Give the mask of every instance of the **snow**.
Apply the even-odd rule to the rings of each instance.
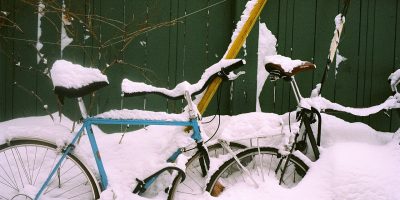
[[[66,6],[64,0],[62,2],[62,14],[61,18],[62,22],[61,27],[61,56],[62,56],[64,48],[70,44],[73,40],[73,39],[69,37],[66,31],[65,25],[66,26],[71,25],[71,22],[65,14],[64,11]]]
[[[387,100],[380,104],[367,108],[358,108],[346,107],[336,103],[334,103],[320,96],[315,96],[317,97],[306,98],[302,98],[300,102],[300,107],[309,109],[312,107],[316,109],[321,111],[329,109],[350,113],[350,114],[358,116],[368,116],[376,113],[382,110],[387,110],[396,108],[400,108],[400,103],[398,99],[394,96],[389,97]]]
[[[43,45],[40,41],[41,36],[42,34],[41,23],[41,19],[44,15],[44,13],[45,5],[44,5],[42,0],[40,0],[38,4],[38,17],[37,24],[38,22],[37,28],[37,41],[36,45],[37,53],[37,63],[39,63],[41,59],[41,56],[39,56],[40,52],[41,48],[42,50]]]
[[[340,12],[335,18],[335,25],[336,29],[339,29],[341,25],[342,27],[345,22],[345,16],[343,16]]]
[[[342,62],[343,62],[347,60],[347,58],[339,54],[339,49],[337,49],[336,54],[336,58],[335,73],[335,79],[338,72],[339,66]]]
[[[132,110],[124,109],[122,110],[113,110],[102,113],[95,116],[95,117],[109,119],[138,119],[149,120],[153,120],[180,121],[187,121],[189,117],[186,113],[178,114],[170,114],[163,112],[156,112],[140,110]]]
[[[53,84],[54,87],[59,86],[67,88],[72,88],[77,89],[95,82],[108,82],[107,76],[102,74],[99,69],[93,68],[87,68],[82,66],[78,64],[74,64],[68,61],[64,60],[58,60],[54,62],[54,63],[50,72]]]
[[[400,69],[396,70],[395,72],[391,73],[389,77],[387,78],[389,79],[392,91],[396,92],[397,93],[398,93],[397,86],[400,82]]]
[[[221,59],[220,61],[209,67],[205,70],[200,79],[197,83],[191,84],[186,81],[177,84],[175,88],[171,89],[156,87],[144,83],[138,82],[134,82],[127,79],[123,79],[121,87],[123,93],[128,93],[128,94],[132,93],[151,92],[157,92],[162,93],[168,96],[176,97],[184,95],[185,90],[192,94],[198,91],[203,87],[206,82],[210,77],[218,72],[223,68],[227,67],[239,61],[241,59]]]
[[[395,175],[400,173],[400,155],[399,136],[374,130],[363,123],[350,123],[330,115],[322,114],[323,121],[321,153],[320,159],[312,164],[307,176],[295,187],[291,189],[282,188],[276,182],[270,181],[260,183],[259,188],[244,184],[239,184],[223,193],[218,199],[225,200],[256,199],[301,199],[330,200],[339,199],[364,200],[368,199],[381,200],[393,200],[400,199],[398,188],[400,184],[400,177]],[[121,133],[105,134],[94,125],[94,130],[106,170],[109,176],[109,188],[101,194],[103,200],[115,199],[119,200],[138,199],[144,199],[130,192],[136,184],[135,178],[143,179],[148,175],[165,165],[164,160],[178,147],[188,142],[188,136],[183,132],[181,127],[149,126],[144,129],[126,133],[123,142],[119,144]],[[44,139],[55,142],[60,146],[64,144],[72,138],[71,130],[72,122],[64,116],[60,119],[53,121],[47,116],[16,119],[0,123],[1,134],[0,139],[2,143],[14,138],[27,137],[32,137]],[[220,134],[232,134],[237,133],[239,137],[251,135],[253,131],[262,132],[261,119],[269,127],[278,127],[287,116],[267,113],[248,113],[236,116],[222,116],[221,121]],[[94,163],[87,137],[85,135],[76,147],[75,151],[83,161],[89,165],[91,169],[95,169]],[[155,191],[164,189],[170,177],[161,177],[147,196],[157,199],[165,199],[167,195],[161,192],[157,195]],[[206,194],[193,197],[193,199],[216,199]],[[238,123],[242,120],[246,122]],[[204,125],[206,130],[208,125]]]
[[[264,65],[268,63],[272,63],[275,64],[280,65],[283,70],[288,73],[291,73],[294,68],[304,64],[307,62],[300,60],[292,60],[291,58],[280,55],[274,55],[270,56],[266,56],[264,59]]]
[[[267,56],[275,55],[277,54],[276,47],[277,43],[277,39],[267,27],[265,23],[259,23],[259,27],[258,48],[258,54],[257,81],[256,102],[256,110],[257,112],[261,112],[261,108],[259,98],[260,95],[266,80],[268,76],[268,72],[265,69],[265,64],[263,59]]]

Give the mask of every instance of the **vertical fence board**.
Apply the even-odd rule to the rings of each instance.
[[[334,96],[333,100],[338,103],[346,106],[357,107],[357,93],[358,85],[359,80],[364,78],[358,76],[360,65],[358,56],[360,52],[360,36],[361,34],[360,29],[362,22],[360,17],[361,15],[360,11],[362,2],[360,1],[351,1],[349,6],[343,31],[342,32],[340,43],[338,47],[340,55],[344,56],[346,60],[340,63],[338,68],[336,70],[336,60],[332,65],[332,71],[335,71],[334,77],[335,81],[334,88]],[[338,112],[337,116],[350,121],[353,121],[357,118],[354,116],[349,114]],[[341,4],[341,9],[343,6]]]
[[[151,84],[157,86],[161,87],[168,88],[168,83],[169,79],[168,75],[169,67],[168,63],[170,51],[169,47],[170,29],[176,25],[174,24],[169,24],[165,26],[158,28],[147,33],[147,41],[146,45],[148,57],[148,68],[152,71],[149,73],[149,77],[152,81]],[[154,27],[154,25],[171,21],[169,10],[171,5],[169,1],[158,0],[154,0],[149,2],[149,25]],[[167,111],[167,102],[166,98],[156,95],[149,95],[147,99],[146,107],[151,110],[163,111]]]
[[[15,14],[15,22],[20,26],[23,31],[23,33],[16,31],[14,37],[23,40],[16,40],[14,43],[15,65],[13,65],[15,72],[14,76],[16,84],[14,87],[13,102],[13,117],[26,117],[36,113],[37,109],[36,104],[38,100],[31,94],[36,92],[36,86],[37,86],[35,66],[36,60],[36,49],[34,40],[36,39],[37,28],[37,24],[27,19],[36,19],[35,11],[35,7],[31,6],[27,3],[19,1],[16,1],[14,10]],[[30,40],[29,42],[22,39]]]
[[[280,1],[268,1],[262,13],[261,14],[261,23],[265,23],[267,27],[275,36],[277,39],[279,33],[280,11],[279,6],[280,8]],[[276,112],[276,108],[274,98],[274,86],[276,86],[277,82],[271,82],[267,80],[264,85],[264,86],[260,95],[260,105],[263,111],[266,112]]]
[[[396,6],[396,0],[389,0],[384,3],[381,1],[376,1],[375,12],[374,47],[373,52],[371,84],[371,104],[374,105],[381,103],[390,95],[390,88],[388,87],[387,80],[388,75],[392,72],[393,66],[395,43],[395,38],[396,32],[392,29],[387,31],[387,27],[396,27]],[[371,125],[379,130],[389,131],[390,127],[388,118],[382,112],[371,116]]]
[[[110,86],[97,92],[90,111],[93,114],[121,107],[120,85],[123,78],[164,87],[172,88],[184,80],[195,83],[206,68],[221,59],[231,39],[231,34],[245,7],[247,1],[193,0],[181,0],[105,1],[87,0],[78,2],[66,0],[67,11],[74,19],[71,26],[67,26],[69,36],[74,39],[73,43],[64,49],[63,58],[82,65],[96,67],[102,70],[109,76]],[[322,95],[328,99],[347,106],[358,107],[368,107],[382,102],[388,96],[389,88],[385,81],[388,75],[400,66],[399,55],[400,38],[399,31],[399,2],[395,0],[380,1],[374,0],[351,1],[339,50],[341,54],[349,59],[341,64],[335,79],[335,64],[332,63]],[[55,96],[52,91],[52,84],[46,73],[56,59],[60,59],[61,1],[46,1],[48,11],[42,19],[42,53],[48,62],[36,63],[37,17],[37,3],[18,1],[0,1],[2,9],[10,12],[10,16],[25,32],[21,33],[11,28],[1,29],[0,49],[2,47],[0,66],[0,121],[22,116],[46,114],[42,104],[48,105],[50,113],[57,109]],[[318,65],[316,70],[299,74],[297,78],[303,96],[308,97],[311,90],[321,79],[334,29],[334,18],[343,6],[343,1],[291,0],[269,1],[260,17],[260,22],[266,22],[268,27],[278,39],[278,53],[297,59],[312,61]],[[255,102],[257,58],[258,26],[255,25],[246,42],[246,49],[240,51],[238,58],[246,58],[247,64],[242,69],[247,73],[233,82],[233,92],[228,84],[222,85],[221,109],[224,114],[236,114],[253,111]],[[271,83],[267,81],[260,98],[263,111],[283,113],[293,108],[295,104],[289,84],[282,81]],[[181,112],[183,101],[171,101],[154,95],[124,99],[124,107],[173,112]],[[345,114],[335,114],[345,120],[366,122],[378,130],[391,131],[398,129],[400,120],[394,111],[390,120],[381,113],[370,117],[356,117]],[[65,100],[64,113],[74,120],[80,118],[75,100]],[[146,32],[144,30],[159,23],[170,21],[183,16],[177,22]],[[214,97],[205,115],[214,114],[216,109],[216,98]],[[12,85],[14,81],[30,91],[26,92]],[[43,104],[32,95],[31,90],[43,100]],[[85,97],[86,104],[91,101],[91,97]],[[276,89],[275,97],[273,85]]]
[[[217,62],[222,58],[226,51],[231,40],[231,35],[233,27],[232,17],[232,1],[227,1],[210,8],[204,12],[210,12],[207,16],[207,22],[203,25],[207,26],[206,33],[206,60],[205,65],[210,66]],[[221,93],[220,102],[221,102],[219,106],[223,114],[230,114],[231,103],[230,100],[230,86],[231,82],[225,80],[220,86]],[[204,115],[211,115],[216,114],[217,106],[217,99],[218,98],[214,97],[207,109]],[[207,0],[209,7],[221,1],[220,0]],[[246,70],[246,68],[244,67],[239,70]]]
[[[399,1],[397,1],[396,18],[396,27],[395,32],[396,30],[395,43],[395,51],[393,63],[393,67],[392,72],[394,72],[396,70],[400,69],[400,15],[399,8],[400,10],[400,5]],[[400,125],[400,109],[396,109],[391,111],[391,118],[390,129],[391,131],[395,131],[399,129]],[[396,87],[399,88],[400,86]]]
[[[292,35],[293,39],[292,51],[291,56],[294,59],[298,59],[313,62],[314,46],[314,37],[316,29],[315,26],[315,19],[316,9],[315,11],[316,0],[310,0],[302,1],[294,0],[293,27]],[[315,71],[310,70],[300,74],[296,76],[296,80],[299,84],[300,90],[304,97],[309,97],[311,90],[315,87],[313,84],[313,72]],[[322,66],[317,66],[317,70],[321,70]],[[290,108],[293,109],[293,103]],[[301,3],[301,6],[297,5]]]

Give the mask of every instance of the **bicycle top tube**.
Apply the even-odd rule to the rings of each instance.
[[[95,116],[93,118],[109,119],[120,120],[150,120],[171,121],[189,121],[189,115],[186,111],[180,114],[173,114],[162,112],[149,111],[141,110],[135,110],[123,109],[121,110],[113,110],[102,113]]]

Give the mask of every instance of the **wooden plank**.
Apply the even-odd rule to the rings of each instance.
[[[367,48],[369,40],[368,39],[368,34],[370,27],[368,23],[372,21],[368,11],[369,5],[369,1],[360,1],[359,10],[360,8],[359,23],[359,35],[358,56],[357,73],[356,96],[356,107],[365,107],[365,100],[364,96],[365,92],[366,74],[367,70],[366,66],[367,60]],[[367,122],[366,118],[361,118],[357,117],[355,121],[360,121]]]
[[[169,56],[169,49],[166,48],[169,46],[170,29],[176,24],[169,24],[169,25],[150,31],[147,35],[146,50],[145,52],[148,58],[147,61],[148,69],[152,70],[148,74],[152,85],[168,88],[168,72],[169,68],[168,64]],[[171,6],[169,1],[153,0],[148,2],[148,6],[149,11],[148,18],[149,25],[152,26],[170,21],[170,15],[169,11]],[[146,108],[150,110],[161,111],[167,111],[167,99],[158,95],[148,95],[147,97]]]
[[[294,1],[293,26],[292,33],[293,41],[291,57],[294,59],[298,59],[313,62],[314,50],[314,36],[317,31],[315,25],[316,4],[316,0],[307,0],[305,1]],[[296,81],[298,82],[300,91],[304,97],[309,97],[311,91],[315,86],[312,81],[313,79],[313,71],[304,71],[306,72],[296,75]],[[317,68],[323,68],[323,66],[317,66]],[[293,108],[293,105],[290,106]]]
[[[397,1],[396,18],[396,25],[395,48],[395,53],[393,62],[393,66],[392,71],[394,71],[398,69],[400,69],[400,15],[399,8],[400,10],[400,5],[399,1]],[[393,132],[399,129],[400,125],[400,109],[395,109],[397,110],[393,110],[389,113],[391,114],[390,131]]]
[[[252,28],[266,2],[266,0],[259,0],[251,12],[248,19],[243,26],[242,30],[239,33],[237,37],[238,38],[234,40],[231,47],[229,47],[229,48],[225,57],[225,58],[229,59],[231,58],[235,58],[241,48],[243,44],[245,39]],[[217,78],[213,81],[212,86],[208,87],[213,89],[207,89],[203,97],[199,103],[198,106],[200,112],[203,113],[214,95],[216,91],[215,88],[219,88],[218,87],[221,82],[221,78]]]
[[[14,78],[14,69],[15,71],[14,64],[14,40],[10,39],[5,39],[1,42],[4,42],[6,48],[3,55],[9,55],[3,61],[5,65],[4,68],[5,72],[4,76],[5,76],[4,82],[5,81],[4,89],[5,93],[4,100],[5,98],[5,102],[4,120],[12,119],[13,113],[13,94],[14,90],[13,86]],[[15,1],[9,0],[2,2],[2,9],[10,14],[8,18],[15,22],[15,13],[13,12],[15,7]],[[10,37],[14,37],[15,29],[8,28],[1,30],[4,35]]]
[[[394,43],[396,35],[396,12],[397,0],[388,0],[384,2],[380,1],[376,1],[375,10],[375,21],[373,55],[371,75],[372,75],[371,81],[370,104],[375,105],[384,101],[390,94],[390,89],[387,83],[387,78],[392,71],[395,51],[395,43]],[[387,119],[383,113],[379,113],[370,117],[371,122],[370,125],[377,130],[388,131],[391,129]]]
[[[233,1],[227,1],[220,4],[214,6],[210,8],[206,11],[208,13],[206,22],[208,25],[206,31],[206,65],[210,66],[220,60],[224,54],[231,40],[230,36],[232,32],[234,24],[232,21],[233,17],[233,10],[232,12]],[[222,114],[231,114],[231,110],[232,106],[230,98],[230,87],[233,82],[229,81],[224,81],[219,87],[220,92],[221,94],[220,99],[220,103],[219,107]],[[206,116],[216,114],[217,106],[218,105],[217,98],[213,98],[204,114]],[[211,0],[207,2],[209,6],[210,6],[220,2],[219,0]],[[245,70],[244,66],[241,70]]]
[[[315,70],[314,75],[313,86],[320,82],[326,65],[329,47],[333,34],[335,28],[334,19],[338,12],[338,7],[340,0],[336,1],[317,1],[316,24],[316,29],[317,31],[315,35],[316,39],[315,48],[315,53],[314,57],[316,66],[322,66]],[[323,89],[322,96],[332,100],[334,97],[334,71],[331,66]]]
[[[50,78],[48,75],[50,69],[55,60],[60,59],[60,32],[61,22],[59,10],[61,8],[61,4],[58,2],[46,2],[49,4],[45,4],[47,11],[41,19],[40,25],[41,34],[40,41],[43,45],[39,52],[42,54],[42,60],[37,64],[37,57],[33,65],[35,65],[37,72],[37,88],[36,92],[39,97],[43,100],[43,103],[38,101],[36,105],[38,109],[37,110],[37,115],[46,115],[47,113],[44,108],[44,105],[46,105],[50,113],[57,112],[56,98],[53,92],[53,86]],[[34,18],[36,21],[32,22],[37,25],[37,21],[38,17],[36,13]],[[37,6],[35,9],[35,14],[37,11]],[[37,34],[34,38],[37,40]]]
[[[179,34],[178,30],[180,29],[181,20],[178,21],[180,22],[175,25],[176,26],[171,26],[168,31],[169,35],[168,42],[168,63],[167,61],[168,67],[168,88],[174,88],[176,85],[176,71],[178,63],[177,59],[178,53],[178,38]],[[178,19],[181,15],[181,13],[179,13],[180,8],[179,5],[179,1],[170,1],[170,15],[169,20],[173,20]],[[167,104],[167,108],[169,112],[173,112],[177,113],[177,112],[181,111],[181,109],[177,107],[177,102],[175,101],[168,101]]]
[[[36,114],[37,109],[36,105],[38,100],[31,94],[36,92],[37,85],[36,78],[37,75],[35,70],[36,58],[36,51],[35,42],[30,42],[35,40],[37,31],[37,15],[35,15],[36,7],[25,2],[20,1],[16,1],[14,10],[15,16],[15,22],[20,26],[24,33],[19,32],[15,32],[14,37],[21,39],[27,39],[31,41],[17,40],[14,43],[15,64],[13,66],[15,70],[15,83],[13,97],[13,117],[24,117]]]
[[[337,71],[337,74],[334,74],[335,78],[334,96],[333,100],[341,105],[353,107],[357,107],[357,92],[353,92],[358,90],[358,82],[360,82],[360,79],[363,80],[363,76],[358,76],[361,67],[359,58],[360,52],[360,37],[361,33],[360,30],[362,22],[360,10],[361,10],[361,4],[364,2],[358,1],[351,1],[349,6],[343,31],[341,37],[340,43],[338,47],[340,54],[341,55],[347,58],[347,60],[341,63],[338,69],[335,69],[336,62],[333,63],[332,68],[333,71]],[[356,116],[340,112],[335,115],[347,121],[356,121]]]
[[[263,10],[260,17],[261,17],[261,22],[266,23],[266,25],[271,32],[278,38],[279,30],[280,14],[280,1],[269,1],[267,5]],[[274,88],[276,88],[277,82],[271,82],[267,80],[260,95],[260,105],[263,111],[268,112],[276,112],[276,103],[274,97]]]

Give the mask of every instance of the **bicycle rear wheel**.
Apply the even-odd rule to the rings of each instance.
[[[44,141],[29,139],[15,140],[5,144],[0,145],[0,199],[11,199],[15,200],[22,199],[34,199],[36,193],[40,188],[61,156],[62,155],[57,148],[57,146]],[[99,198],[99,192],[96,180],[82,162],[78,160],[75,156],[69,154],[60,166],[50,182],[42,194],[42,196],[50,199],[54,198],[69,199],[85,199],[89,200]]]
[[[169,191],[168,196],[168,200],[190,200],[193,196],[202,194],[205,190],[207,176],[203,178],[199,160],[202,153],[198,152],[191,157],[188,161],[186,165],[186,179],[181,183],[182,178],[180,175],[176,176]],[[227,154],[229,153],[218,143],[208,147],[208,152],[210,157],[216,157]],[[246,146],[232,141],[229,145],[233,151],[246,148]]]
[[[277,149],[270,147],[262,147],[251,148],[237,154],[237,157],[242,165],[250,172],[254,180],[257,182],[272,180],[284,186],[289,188],[293,187],[304,177],[308,170],[308,166],[301,160],[295,156],[291,155],[284,157],[279,154]],[[218,196],[223,192],[236,184],[241,182],[252,183],[248,175],[246,175],[235,159],[233,158],[227,161],[212,175],[210,180],[207,184],[206,190],[213,196]],[[286,170],[283,170],[287,160],[287,165]]]

